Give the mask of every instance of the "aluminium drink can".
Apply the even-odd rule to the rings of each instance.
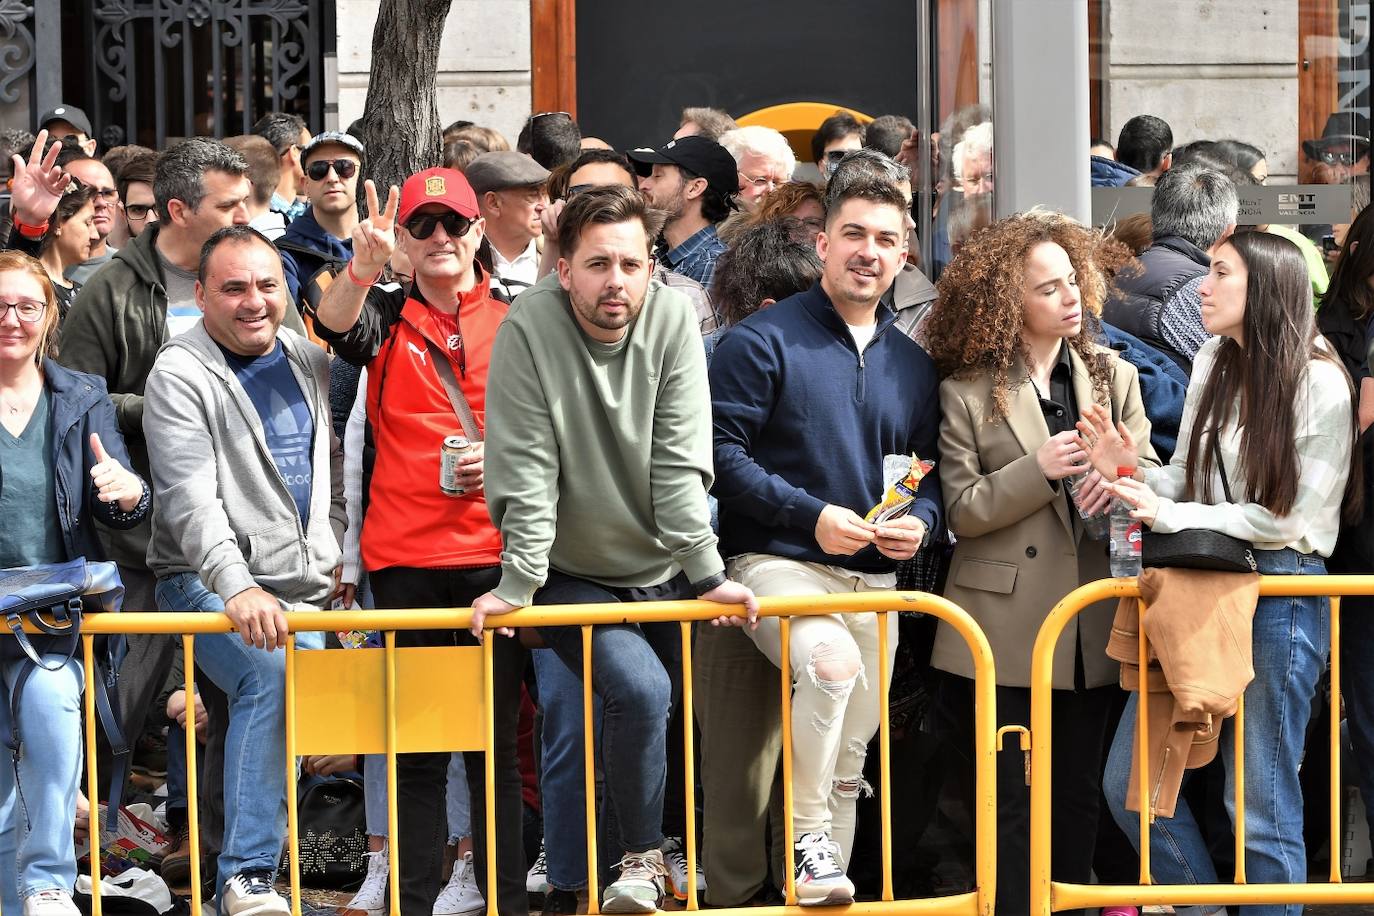
[[[472,449],[472,445],[466,437],[459,435],[445,437],[441,447],[439,485],[441,492],[450,496],[461,496],[466,492],[459,481],[459,459]]]

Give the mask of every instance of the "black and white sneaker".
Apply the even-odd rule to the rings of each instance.
[[[219,900],[219,916],[289,916],[291,911],[289,903],[277,893],[273,885],[273,873],[269,870],[252,870],[238,873],[225,882]]]
[[[803,835],[794,845],[796,862],[795,887],[798,906],[824,906],[849,904],[853,902],[854,886],[839,865],[839,848],[824,833],[809,833]]]

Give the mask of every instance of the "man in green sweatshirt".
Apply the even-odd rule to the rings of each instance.
[[[706,492],[712,480],[710,408],[704,357],[693,307],[684,296],[653,281],[650,245],[657,229],[640,194],[622,186],[609,186],[584,192],[568,203],[559,220],[558,235],[564,249],[556,273],[517,297],[496,339],[488,385],[485,483],[490,513],[503,538],[500,584],[473,603],[473,632],[480,635],[484,619],[532,604],[575,604],[700,598],[745,607],[751,626],[758,609],[752,592],[727,578],[709,522]],[[606,889],[601,909],[607,913],[654,912],[663,892],[662,813],[666,777],[665,730],[680,676],[678,626],[662,623],[595,626],[592,634],[593,688],[604,703],[602,749],[608,792],[624,851],[619,878]],[[540,627],[542,639],[576,675],[583,671],[580,627]],[[727,612],[715,624],[739,625],[742,619]]]

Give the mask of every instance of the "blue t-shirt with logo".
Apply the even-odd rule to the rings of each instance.
[[[295,503],[303,524],[308,522],[312,483],[312,463],[313,421],[304,395],[291,369],[282,344],[278,341],[270,353],[254,357],[238,355],[221,348],[228,364],[252,402],[261,420],[268,449]]]

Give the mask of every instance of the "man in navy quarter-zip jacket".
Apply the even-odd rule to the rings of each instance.
[[[849,593],[894,587],[896,562],[914,555],[928,531],[940,524],[942,503],[936,474],[925,477],[909,514],[879,526],[864,521],[864,514],[884,497],[883,456],[914,454],[935,461],[939,428],[938,377],[933,363],[921,348],[892,326],[896,316],[879,302],[904,260],[907,234],[905,200],[896,185],[901,168],[893,164],[891,176],[880,170],[856,170],[828,187],[826,224],[816,243],[825,270],[817,286],[750,315],[721,338],[709,371],[714,415],[715,496],[720,500],[720,538],[731,576],[762,596]],[[866,787],[862,776],[866,746],[879,724],[877,614],[840,614],[792,620],[789,659],[793,676],[794,843],[798,900],[805,906],[851,902],[854,890],[845,873],[853,842],[855,800]],[[778,618],[763,618],[750,635],[763,655],[782,665]],[[895,618],[890,617],[889,666],[897,643]],[[835,723],[820,730],[812,722]]]

